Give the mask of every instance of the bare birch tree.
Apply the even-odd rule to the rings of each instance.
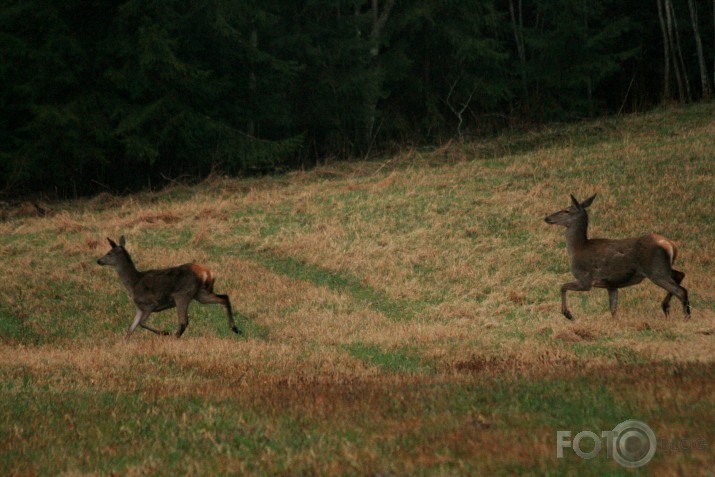
[[[378,57],[380,50],[380,45],[384,28],[389,18],[396,1],[397,0],[385,0],[381,9],[378,0],[371,0],[371,11],[372,25],[370,33],[370,37],[372,44],[370,51],[370,55],[373,63],[373,68],[379,69]],[[375,123],[377,115],[377,96],[374,96],[369,99],[368,107],[370,112],[370,117],[366,128],[368,149],[376,136],[376,131]]]
[[[379,9],[379,0],[372,0],[371,8],[372,20],[372,27],[370,36],[373,42],[373,46],[371,50],[371,56],[376,58],[379,53],[379,45],[385,25],[397,0],[386,0],[381,10]]]
[[[686,67],[682,52],[676,13],[675,12],[673,4],[671,0],[665,0],[669,5],[671,13],[673,25],[673,31],[675,39],[675,48],[679,61],[682,80],[685,88],[685,97],[683,102],[690,102],[692,99],[691,89]]]
[[[255,70],[255,67],[252,67],[249,73],[249,90],[251,94],[251,100],[254,101],[257,96],[257,78]],[[258,30],[254,22],[250,34],[250,44],[254,51],[257,51],[258,47]],[[256,123],[253,115],[252,115],[248,122],[247,132],[250,137],[255,137],[256,133]]]
[[[672,98],[670,73],[671,68],[670,64],[671,52],[670,38],[668,32],[664,13],[663,0],[656,0],[662,35],[663,37],[664,65],[663,72],[664,70],[663,83],[663,101],[668,103]]]
[[[509,5],[512,27],[515,40],[520,67],[520,73],[524,98],[526,98],[527,94],[526,60],[525,45],[524,41],[523,28],[522,0],[518,0],[518,14],[515,13],[514,2],[513,0],[509,0]]]
[[[696,47],[699,65],[701,83],[702,95],[702,99],[709,99],[711,92],[705,59],[703,51],[703,48],[698,26],[698,18],[697,7],[694,0],[688,0],[688,4]]]
[[[452,95],[461,78],[461,76],[453,82],[449,92],[444,102],[458,119],[457,132],[460,140],[463,138],[461,129],[463,122],[463,115],[469,106],[476,91],[478,86],[476,83],[465,101],[461,103],[461,104],[452,99]]]
[[[664,6],[667,30],[669,39],[672,64],[675,75],[678,88],[679,98],[680,102],[686,102],[685,88],[681,74],[681,64],[678,63],[678,58],[683,56],[678,54],[679,52],[678,42],[676,44],[677,25],[674,16],[674,10],[670,0],[664,0]],[[676,30],[674,34],[674,25]]]

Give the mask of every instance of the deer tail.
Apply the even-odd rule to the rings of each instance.
[[[678,250],[676,244],[671,240],[664,237],[658,235],[654,235],[654,238],[658,246],[664,249],[668,254],[670,261],[671,266],[673,265],[676,259],[678,254]]]
[[[215,277],[211,270],[201,265],[193,263],[195,264],[191,264],[191,270],[197,277],[200,280],[202,288],[210,292],[213,292]]]

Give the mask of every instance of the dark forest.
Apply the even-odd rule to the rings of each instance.
[[[430,1],[373,0],[247,1],[201,0],[64,1],[6,0],[0,10],[0,194],[9,197],[31,194],[66,197],[154,188],[178,178],[200,179],[211,173],[242,175],[273,173],[335,159],[363,158],[390,149],[480,137],[551,122],[572,122],[605,115],[641,112],[667,103],[709,100],[714,72],[715,2],[688,0],[536,0]]]

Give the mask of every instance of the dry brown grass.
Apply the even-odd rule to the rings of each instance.
[[[197,399],[247,422],[250,442],[258,446],[245,454],[206,424],[181,423],[179,415],[155,422],[155,432],[197,436],[211,463],[198,456],[172,469],[180,473],[539,473],[582,469],[553,461],[553,435],[559,423],[549,412],[534,409],[530,396],[565,384],[577,397],[564,408],[589,404],[588,392],[623,394],[626,410],[651,420],[660,436],[702,430],[677,418],[690,405],[697,419],[711,419],[715,354],[715,280],[711,271],[715,246],[712,205],[715,201],[713,121],[684,120],[673,135],[659,135],[660,116],[631,118],[605,138],[581,143],[577,135],[562,143],[503,155],[508,148],[498,141],[486,144],[450,144],[428,154],[411,149],[384,162],[330,165],[280,178],[229,180],[217,176],[196,187],[125,197],[105,195],[90,200],[53,205],[53,214],[12,216],[0,222],[0,370],[8,397],[29,390],[33,395],[68,397],[110,393],[123,403],[132,396],[184,409],[182,404]],[[694,319],[685,321],[679,306],[665,319],[659,309],[664,292],[648,282],[622,291],[618,320],[610,319],[605,291],[569,296],[577,322],[568,322],[559,313],[559,285],[570,278],[562,232],[543,223],[544,216],[568,203],[568,193],[600,195],[592,207],[592,235],[621,237],[657,232],[674,239],[681,249],[678,267],[687,273],[684,284],[691,292]],[[203,262],[218,274],[216,289],[229,294],[248,337],[237,339],[230,335],[220,308],[191,306],[191,322],[182,340],[162,339],[141,331],[124,343],[122,333],[134,311],[113,272],[93,263],[108,250],[104,237],[124,234],[139,269],[172,266],[187,261]],[[168,473],[162,463],[168,458],[149,454],[132,454],[127,462],[102,468],[95,453],[86,464],[66,463],[59,471],[68,473],[118,470],[121,474]],[[653,471],[663,475],[683,471],[696,474],[700,465],[713,464],[713,454],[674,455],[653,462]],[[2,465],[21,474],[25,463],[16,453],[48,444],[41,436],[5,444],[21,467]],[[152,315],[153,325],[172,330],[177,325],[174,312]],[[262,432],[283,446],[250,441]],[[478,396],[469,409],[452,410],[453,404]],[[111,422],[120,419],[101,407],[96,413]],[[303,442],[313,431],[326,434],[326,439]],[[116,429],[105,429],[106,439],[121,439]],[[607,417],[612,401],[595,404]],[[504,448],[516,460],[512,467],[504,462]],[[179,431],[160,430],[177,420]],[[238,414],[227,403],[234,403],[249,414]],[[512,405],[522,421],[508,416]],[[49,420],[53,411],[36,411]]]

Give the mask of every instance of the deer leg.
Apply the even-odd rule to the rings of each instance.
[[[223,295],[215,294],[207,290],[201,289],[195,298],[202,304],[220,304],[224,306],[226,310],[229,328],[235,333],[242,334],[236,325],[233,317],[231,304],[228,295]]]
[[[670,301],[673,295],[672,293],[668,292],[662,303],[662,309],[666,317],[670,316],[669,315],[670,305]],[[671,276],[676,283],[680,285],[685,276],[684,273],[673,269],[671,272]]]
[[[608,288],[609,300],[609,305],[613,320],[616,318],[617,311],[618,305],[618,288]]]
[[[175,334],[176,338],[180,338],[184,332],[188,325],[188,308],[191,298],[185,295],[173,296],[176,304],[178,316],[179,326]]]
[[[588,291],[592,288],[590,284],[584,285],[579,282],[570,282],[565,284],[561,286],[562,308],[562,313],[567,319],[572,320],[574,319],[568,308],[567,303],[566,295],[568,290],[575,291]]]
[[[170,332],[163,330],[159,330],[150,326],[145,324],[144,322],[140,322],[140,324],[139,324],[141,327],[159,335],[166,336],[170,335]]]
[[[674,295],[682,302],[684,312],[689,319],[691,315],[691,308],[689,302],[687,290],[678,284],[674,277],[670,276],[665,278],[650,278],[654,283],[668,291],[668,295]],[[665,298],[669,300],[669,296]]]
[[[133,322],[130,326],[125,337],[128,340],[138,325],[139,326],[151,313],[151,311],[147,311],[137,308],[137,312],[135,318]]]

